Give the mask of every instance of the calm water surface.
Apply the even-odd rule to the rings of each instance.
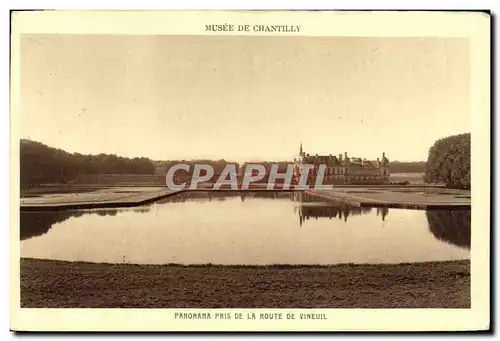
[[[392,263],[468,259],[470,252],[470,210],[425,211],[394,209],[360,208],[332,202],[326,203],[314,197],[299,193],[224,193],[195,192],[181,194],[148,206],[130,209],[106,209],[52,212],[21,212],[21,256],[33,258],[97,262],[151,264],[177,263],[188,264],[319,264],[354,263]]]

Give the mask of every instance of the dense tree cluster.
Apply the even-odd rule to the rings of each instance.
[[[77,179],[79,175],[96,174],[155,174],[155,166],[152,161],[147,158],[126,158],[108,154],[90,155],[85,155],[77,153],[69,153],[63,150],[50,147],[38,142],[27,140],[21,140],[20,145],[20,176],[21,186],[29,186],[47,183],[66,183],[71,182]]]
[[[463,134],[446,137],[439,140],[430,148],[426,165],[425,180],[428,183],[443,183],[450,188],[457,188],[470,189],[470,133]]]

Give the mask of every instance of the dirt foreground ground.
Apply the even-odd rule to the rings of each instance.
[[[197,266],[157,265],[101,264],[27,259],[21,259],[21,308],[42,307],[159,308],[470,308],[470,261],[437,262],[389,265],[361,265],[303,266],[277,265],[265,267],[261,266],[225,266],[203,265]]]

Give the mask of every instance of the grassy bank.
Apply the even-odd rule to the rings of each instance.
[[[21,259],[21,307],[95,307],[134,308],[392,308],[405,307],[470,308],[470,261],[459,261],[388,265],[363,265],[297,266],[278,265],[266,267],[260,266],[209,266],[102,264],[25,259]]]

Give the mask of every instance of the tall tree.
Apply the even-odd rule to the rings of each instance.
[[[430,148],[426,165],[426,171],[424,180],[428,183],[443,183],[450,188],[457,188],[470,189],[470,133],[463,134],[446,137],[439,140]]]

